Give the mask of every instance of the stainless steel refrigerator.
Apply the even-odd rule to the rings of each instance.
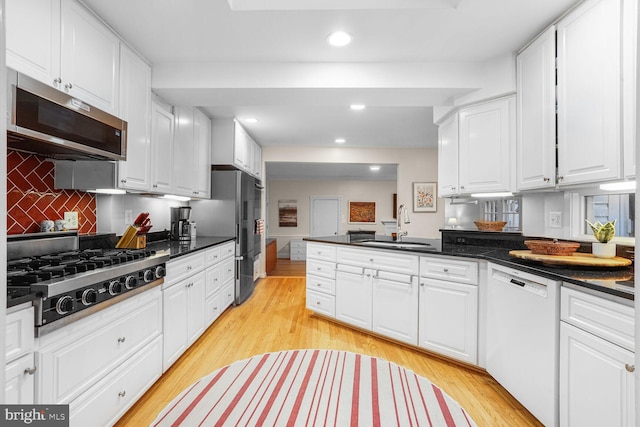
[[[261,182],[247,173],[234,170],[214,170],[211,174],[211,200],[205,200],[192,203],[193,209],[191,218],[197,223],[198,235],[205,236],[236,237],[236,268],[235,305],[241,304],[252,294],[254,287],[254,261],[261,251],[261,235],[257,233],[256,221],[261,218],[261,201],[262,189]]]

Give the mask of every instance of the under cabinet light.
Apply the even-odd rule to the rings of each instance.
[[[336,140],[335,138],[335,143],[342,144],[346,142],[347,141],[343,138],[337,138]]]
[[[189,197],[175,195],[171,195],[167,194],[169,195],[164,195],[162,198],[174,200],[179,201],[189,201],[192,199]]]
[[[363,110],[367,107],[363,104],[353,104],[349,107],[353,110]]]
[[[379,171],[381,167],[378,165],[373,165],[369,166],[369,168],[371,171]]]
[[[618,182],[602,184],[598,187],[602,190],[609,191],[613,191],[636,190],[636,181],[624,181],[622,182]]]
[[[247,123],[257,123],[259,119],[253,118],[249,117],[251,118],[246,118],[245,121]]]
[[[121,189],[97,189],[93,190],[86,190],[87,192],[99,194],[118,195],[126,194],[126,191]]]
[[[476,198],[490,198],[509,197],[513,197],[513,193],[511,192],[498,192],[494,193],[479,193],[471,194],[471,197]]]

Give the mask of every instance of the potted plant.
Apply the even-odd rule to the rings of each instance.
[[[599,241],[592,243],[592,252],[594,256],[602,258],[611,258],[616,256],[616,244],[609,241],[615,236],[615,220],[607,222],[603,224],[598,221],[594,224],[587,220],[586,221],[593,231],[595,239]]]

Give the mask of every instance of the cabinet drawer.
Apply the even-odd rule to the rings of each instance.
[[[5,347],[6,363],[14,360],[21,356],[33,351],[34,345],[34,310],[32,306],[9,314],[5,318]]]
[[[228,284],[224,286],[224,287],[221,291],[221,312],[234,303],[235,297],[235,283],[233,281]]]
[[[306,306],[308,309],[327,316],[335,318],[335,296],[326,294],[307,289],[306,296]]]
[[[634,308],[575,290],[562,287],[561,292],[561,319],[564,321],[634,352]]]
[[[219,290],[222,284],[221,271],[221,265],[216,266],[207,268],[205,271],[205,295],[208,297],[214,293]]]
[[[290,249],[293,250],[305,250],[306,246],[306,242],[302,240],[291,240],[290,243]]]
[[[478,263],[476,262],[454,260],[446,258],[437,257],[420,257],[420,276],[425,277],[453,281],[459,283],[478,285]]]
[[[206,267],[214,265],[221,261],[222,257],[221,252],[221,246],[217,246],[206,250],[205,255],[205,263]]]
[[[2,404],[34,404],[34,374],[29,372],[35,368],[34,354],[27,354],[7,364],[5,371],[5,398]]]
[[[105,375],[109,373],[123,361],[162,333],[162,293],[158,287],[130,299],[137,299],[138,304],[130,305],[128,310],[118,310],[118,305],[113,306],[114,310],[101,319],[101,325],[98,329],[94,323],[66,334],[64,327],[47,337],[50,345],[42,346],[38,352],[38,402],[68,403]]]
[[[347,247],[339,247],[337,250],[337,258],[341,264],[347,264],[377,270],[382,270],[402,274],[417,275],[419,266],[419,257],[415,255],[401,254],[391,251],[363,249],[358,249]]]
[[[221,280],[223,284],[232,279],[235,278],[235,257],[233,258],[228,258],[224,260],[221,265]]]
[[[70,403],[70,427],[76,427],[96,425],[113,425],[142,395],[162,374],[162,337],[158,337],[130,359],[77,399]]]
[[[163,285],[163,289],[164,289],[191,275],[203,270],[205,265],[205,255],[203,251],[192,255],[177,258],[168,262],[166,267],[167,271],[166,279],[167,279]]]
[[[335,278],[335,264],[332,262],[321,261],[313,259],[309,259],[306,264],[306,270],[307,274],[315,275],[333,279]]]
[[[214,322],[219,316],[222,312],[221,297],[221,291],[211,296],[206,299],[205,316],[207,326]]]
[[[328,278],[314,275],[308,275],[306,279],[306,285],[307,289],[312,289],[319,292],[326,293],[331,295],[335,295],[335,279]]]
[[[224,260],[230,257],[234,257],[235,256],[235,252],[236,246],[235,241],[231,241],[224,244],[220,247],[221,258]]]
[[[334,262],[336,261],[336,249],[335,245],[331,245],[308,242],[307,247],[307,257],[314,259],[327,261]]]

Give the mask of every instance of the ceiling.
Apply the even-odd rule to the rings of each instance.
[[[155,92],[171,104],[199,106],[213,117],[258,118],[257,124],[242,123],[261,145],[335,146],[335,138],[346,138],[345,147],[436,147],[438,131],[433,124],[432,106],[453,105],[454,100],[482,88],[481,74],[487,62],[516,51],[574,4],[575,0],[182,0],[82,0],[153,65],[152,87]],[[328,46],[326,36],[338,28],[353,35],[352,44],[341,48]],[[363,111],[351,111],[349,104],[367,104]]]

